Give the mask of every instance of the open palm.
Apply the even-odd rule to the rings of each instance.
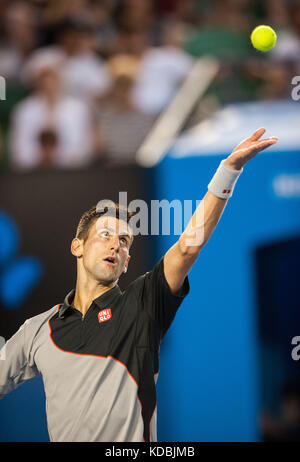
[[[261,136],[265,133],[266,129],[264,128],[259,128],[248,138],[247,138],[237,145],[237,146],[226,160],[225,165],[232,168],[239,170],[250,160],[254,157],[260,152],[277,142],[278,138],[274,136],[260,140]]]

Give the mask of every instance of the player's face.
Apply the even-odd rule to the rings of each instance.
[[[94,278],[103,284],[108,285],[118,280],[120,276],[127,268],[130,259],[129,250],[131,243],[131,235],[128,225],[125,221],[117,219],[113,217],[108,217],[102,216],[94,223],[90,230],[88,238],[83,246],[83,264],[86,270]]]

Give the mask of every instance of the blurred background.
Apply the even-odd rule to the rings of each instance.
[[[300,440],[300,362],[292,358],[293,338],[300,335],[299,269],[300,253],[300,94],[294,78],[300,75],[300,0],[24,0],[16,1],[0,0],[0,76],[5,79],[5,92],[1,91],[0,122],[0,335],[8,340],[25,320],[60,303],[75,284],[76,266],[69,249],[81,214],[102,199],[119,200],[119,191],[127,192],[128,204],[134,199],[153,200],[187,200],[200,201],[219,163],[244,138],[261,126],[266,127],[268,136],[279,136],[279,142],[247,166],[216,230],[189,274],[191,292],[182,305],[161,347],[158,386],[158,441],[263,441]],[[0,401],[0,441],[48,441],[44,393],[41,379],[37,378],[24,384]],[[118,284],[123,289],[142,273],[149,270],[179,236],[138,236],[133,244],[131,265]],[[277,31],[277,46],[268,53],[257,52],[251,45],[249,37],[253,27],[267,23]]]

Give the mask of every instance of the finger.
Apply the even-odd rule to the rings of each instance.
[[[258,140],[258,145],[259,143],[270,142],[276,142],[278,141],[278,137],[272,136],[273,137],[266,138],[259,141]]]
[[[270,137],[272,138],[265,139],[257,143],[255,147],[255,151],[259,152],[276,143],[278,139],[279,138],[274,137]]]
[[[252,141],[256,141],[257,140],[265,133],[266,129],[263,127],[260,128],[253,133],[250,138]]]

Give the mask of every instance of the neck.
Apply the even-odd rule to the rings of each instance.
[[[83,283],[77,280],[74,299],[71,305],[81,312],[84,317],[93,301],[94,300],[99,297],[112,288],[118,283],[115,281],[111,284],[107,286],[101,284],[96,281],[89,282]]]

